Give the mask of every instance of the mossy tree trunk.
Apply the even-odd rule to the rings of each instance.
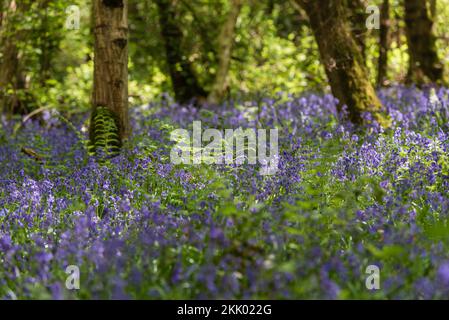
[[[339,101],[340,110],[343,105],[347,106],[349,114],[349,118],[353,123],[360,124],[364,122],[363,117],[363,113],[371,113],[374,119],[384,126],[389,126],[388,116],[384,115],[382,105],[376,94],[374,89],[370,82],[368,73],[359,47],[353,36],[347,16],[347,9],[344,4],[344,0],[296,0],[306,12],[309,18],[310,24],[319,47],[320,57],[328,78],[333,94]]]
[[[443,82],[443,66],[438,58],[436,46],[436,38],[433,32],[433,21],[427,9],[427,1],[423,0],[404,0],[405,13],[406,31],[409,49],[409,69],[407,77],[408,82],[420,85],[427,83],[439,83]]]
[[[208,97],[208,103],[212,104],[216,104],[223,100],[228,87],[228,76],[235,37],[235,29],[242,5],[242,0],[232,0],[230,9],[227,18],[222,27],[218,40],[218,66],[214,82],[210,93]]]
[[[366,40],[368,32],[366,25],[366,21],[367,17],[366,10],[367,5],[366,0],[346,0],[345,5],[346,3],[350,23],[353,36],[360,48],[362,55],[365,60],[366,57]]]
[[[390,4],[389,0],[383,0],[382,6],[381,8],[379,42],[379,51],[378,66],[377,83],[378,87],[387,85],[388,81],[387,78],[388,58],[388,54],[390,43]]]
[[[99,107],[107,111],[113,116],[116,124],[117,133],[121,142],[128,137],[130,133],[130,129],[128,113],[128,8],[128,0],[94,0],[95,41],[94,50],[94,78],[92,119],[94,119]],[[95,140],[95,134],[92,129],[94,121],[91,121],[91,139]]]
[[[164,40],[168,66],[174,92],[176,100],[181,103],[188,103],[194,100],[199,100],[203,101],[207,96],[205,90],[201,87],[195,74],[191,63],[188,58],[182,50],[183,36],[182,30],[179,24],[175,0],[155,0],[159,10],[159,22],[162,36]]]

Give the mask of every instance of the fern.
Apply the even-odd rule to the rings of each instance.
[[[94,155],[100,158],[110,158],[115,156],[119,153],[121,145],[120,141],[119,132],[115,116],[110,110],[104,107],[97,107],[97,108],[92,118],[91,139],[88,148],[90,155]]]

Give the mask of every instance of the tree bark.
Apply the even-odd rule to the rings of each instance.
[[[23,40],[24,34],[23,30],[17,29],[15,20],[19,14],[23,14],[29,8],[29,4],[22,1],[17,2],[13,0],[6,4],[7,8],[2,15],[2,60],[0,64],[0,109],[3,113],[12,114],[20,111],[23,112],[18,96],[14,94],[8,94],[8,90],[11,89],[15,90],[24,88],[19,68],[20,53],[17,44]]]
[[[318,44],[321,60],[326,72],[333,94],[339,101],[339,110],[344,105],[348,107],[349,118],[353,123],[360,124],[365,122],[363,115],[365,113],[371,113],[372,117],[384,126],[389,126],[389,119],[383,112],[382,104],[378,98],[374,89],[370,82],[360,49],[353,36],[347,16],[347,9],[344,5],[344,0],[295,0],[301,5],[308,15],[311,27]]]
[[[194,100],[204,100],[207,96],[205,90],[201,87],[190,62],[186,56],[182,51],[183,33],[177,21],[177,14],[175,5],[173,0],[155,0],[159,10],[159,21],[161,29],[161,33],[165,43],[165,48],[169,71],[176,100],[180,103],[188,103]]]
[[[0,1],[0,35],[1,33],[1,32],[3,24],[4,17],[6,10],[5,1],[1,0]]]
[[[210,93],[208,97],[208,104],[218,104],[224,97],[228,87],[228,76],[235,37],[235,29],[238,17],[240,13],[242,5],[242,0],[231,0],[231,7],[226,20],[221,30],[218,41],[218,66],[216,76]]]
[[[118,131],[120,142],[128,138],[130,130],[128,111],[128,7],[128,0],[94,0],[95,37],[94,52],[94,78],[92,119],[94,119],[98,108],[106,108],[114,117]],[[91,139],[93,139],[93,121],[91,121]]]
[[[41,43],[40,41],[41,52],[39,56],[40,71],[39,72],[39,80],[42,86],[45,87],[47,80],[51,79],[52,63],[54,54],[59,45],[60,40],[58,35],[51,31],[57,26],[51,25],[50,20],[48,9],[50,4],[50,0],[42,0],[39,6],[39,11],[42,12],[41,21],[40,31],[41,35]],[[62,25],[58,26],[58,27],[62,28]]]
[[[378,87],[385,86],[387,83],[388,53],[390,44],[390,5],[389,0],[383,0],[382,7],[381,7],[379,44],[378,72],[377,79],[377,83]]]
[[[429,15],[427,8],[427,1],[421,0],[404,0],[405,12],[406,32],[409,49],[409,69],[407,77],[408,82],[420,85],[431,82],[434,83],[439,83],[443,82],[443,66],[438,58],[436,46],[436,38],[432,31],[433,27],[433,21]]]
[[[0,68],[0,101],[2,112],[8,114],[14,113],[14,107],[12,101],[8,97],[8,90],[14,88],[14,80],[17,73],[19,62],[18,53],[18,49],[13,40],[7,39],[4,44],[2,62]]]
[[[354,38],[360,48],[362,55],[365,60],[366,57],[366,39],[368,31],[366,25],[366,21],[367,17],[366,10],[367,4],[365,0],[346,0],[346,5],[348,9],[348,14],[352,32]]]

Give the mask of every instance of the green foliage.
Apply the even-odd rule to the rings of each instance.
[[[91,142],[88,148],[91,155],[95,155],[101,158],[110,158],[115,156],[119,153],[121,145],[119,134],[119,130],[117,125],[116,118],[112,112],[107,107],[97,107],[92,117],[91,138]]]
[[[56,108],[67,113],[84,112],[90,108],[93,66],[93,35],[91,27],[91,0],[64,0],[50,1],[47,10],[41,9],[43,2],[24,1],[27,10],[11,17],[10,27],[0,29],[0,43],[8,36],[13,36],[20,52],[20,76],[26,80],[25,86],[15,88],[7,93],[23,102],[23,113],[43,107]],[[271,96],[280,91],[296,94],[305,91],[323,90],[326,80],[314,38],[305,16],[293,6],[291,1],[257,1],[251,0],[244,5],[237,23],[234,47],[229,76],[230,94],[232,98],[243,94],[251,99],[258,95]],[[130,102],[134,105],[144,104],[165,92],[173,93],[158,18],[157,6],[151,1],[130,1],[129,16],[130,39],[129,46]],[[202,86],[207,90],[211,87],[217,68],[217,37],[230,5],[228,0],[186,1],[177,1],[178,21],[183,30],[183,43],[179,44],[186,59],[191,62]],[[389,53],[388,78],[393,82],[403,81],[408,67],[407,43],[404,31],[402,1],[394,0],[391,4],[391,47]],[[438,8],[435,20],[435,30],[440,58],[447,55],[447,35],[445,23],[449,14],[445,0],[437,2]],[[367,38],[367,63],[372,81],[376,80],[379,30],[369,30]],[[80,30],[65,30],[66,8],[70,5],[78,5],[81,11]],[[376,0],[372,4],[381,6],[381,0]],[[442,59],[443,63],[449,67],[447,59]]]

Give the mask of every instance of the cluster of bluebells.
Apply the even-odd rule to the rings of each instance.
[[[328,95],[280,96],[255,102],[235,102],[209,110],[177,105],[168,98],[132,110],[133,137],[117,157],[105,161],[89,157],[77,131],[52,115],[21,124],[3,119],[0,134],[0,299],[44,298],[65,299],[261,298],[282,299],[306,298],[345,299],[396,298],[447,298],[449,294],[449,199],[447,195],[449,190],[449,89],[421,90],[394,87],[378,93],[393,121],[391,129],[383,129],[374,123],[363,128],[357,128],[342,119],[335,99]],[[174,165],[170,163],[170,131],[177,128],[188,128],[196,119],[209,128],[279,128],[279,167],[275,176],[260,175],[258,165]],[[66,268],[69,264],[80,268],[80,290],[66,289]],[[367,289],[365,269],[371,265],[379,266],[380,288],[372,290]],[[20,150],[24,147],[34,149],[44,159],[38,161]],[[80,133],[86,119],[74,119]]]

